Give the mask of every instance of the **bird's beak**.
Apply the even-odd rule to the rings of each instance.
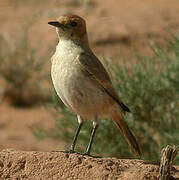
[[[51,21],[49,22],[48,23],[48,24],[53,26],[62,28],[63,30],[65,27],[65,26],[57,21]]]

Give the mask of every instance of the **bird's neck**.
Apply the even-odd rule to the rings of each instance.
[[[89,44],[87,35],[84,35],[86,36],[82,36],[84,37],[79,39],[78,38],[74,38],[73,36],[73,38],[65,37],[59,37],[59,43],[69,44],[69,42],[72,46],[72,44],[77,45],[83,47],[89,48]]]
[[[75,54],[76,52],[80,52],[84,51],[89,52],[91,51],[89,47],[89,44],[87,43],[83,43],[83,42],[70,39],[66,38],[61,38],[60,37],[59,42],[56,48],[56,52],[57,54],[61,53],[59,54],[64,53],[62,54],[66,53],[69,54],[73,53]]]

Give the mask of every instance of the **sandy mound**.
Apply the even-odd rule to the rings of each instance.
[[[68,154],[61,152],[30,152],[7,149],[0,152],[0,179],[44,179],[42,180],[51,179],[91,179],[95,180],[100,179],[112,179],[131,180],[138,179],[136,180],[151,179],[157,179],[159,165],[145,162],[142,160],[131,160],[111,158],[97,158],[75,154]],[[179,166],[173,168],[173,177],[179,178]]]

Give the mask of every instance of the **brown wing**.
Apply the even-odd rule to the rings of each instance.
[[[92,54],[82,53],[81,53],[79,57],[79,60],[81,64],[85,69],[89,73],[94,76],[97,82],[103,87],[107,94],[113,98],[121,107],[124,111],[129,112],[130,112],[129,108],[126,106],[120,101],[118,96],[113,86],[109,76],[102,64],[96,57],[96,56]]]

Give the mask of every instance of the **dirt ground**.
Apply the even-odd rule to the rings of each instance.
[[[49,47],[53,47],[52,51],[46,57],[49,61],[47,62],[45,72],[50,73],[50,58],[54,52],[57,41],[57,37],[54,29],[46,24],[50,20],[56,19],[59,15],[69,13],[77,14],[83,17],[87,20],[87,25],[90,43],[92,48],[99,57],[106,57],[120,63],[119,51],[121,48],[126,57],[132,57],[132,51],[134,47],[141,54],[150,55],[151,52],[149,46],[156,41],[163,43],[165,39],[171,38],[171,33],[177,34],[179,29],[179,0],[153,0],[147,1],[135,0],[131,1],[115,0],[92,0],[84,0],[83,3],[79,0],[58,1],[58,0],[37,1],[33,0],[26,1],[8,0],[0,0],[0,35],[4,37],[12,46],[15,46],[16,40],[22,36],[24,24],[29,27],[29,44],[39,49],[39,54],[45,53]],[[83,176],[91,175],[91,179],[121,179],[130,179],[131,171],[136,172],[136,177],[144,169],[143,179],[148,179],[145,169],[150,165],[145,165],[141,166],[141,161],[120,160],[114,159],[111,163],[110,159],[94,159],[86,157],[71,155],[67,158],[65,154],[35,152],[13,151],[13,154],[3,150],[0,154],[1,158],[7,157],[7,160],[3,160],[6,165],[0,164],[0,171],[8,173],[15,167],[7,164],[10,163],[17,163],[17,170],[12,173],[12,177],[7,177],[0,175],[2,179],[9,178],[16,179],[22,175],[21,179],[25,178],[34,179],[33,171],[44,170],[49,167],[51,172],[54,167],[54,180],[64,176],[66,180],[73,173],[74,179],[79,172],[79,180]],[[43,127],[49,129],[55,127],[55,121],[51,115],[44,107],[38,106],[27,108],[16,108],[10,105],[6,101],[2,101],[3,83],[0,87],[0,145],[0,149],[14,148],[22,150],[46,151],[59,150],[64,149],[64,141],[61,139],[57,140],[47,139],[38,140],[32,133],[30,127],[35,126]],[[66,167],[68,164],[73,159],[71,166],[74,167],[73,172],[69,172],[61,167],[61,161],[67,161]],[[43,165],[36,169],[34,162],[42,163],[40,158],[44,158]],[[156,167],[152,164],[147,172],[155,173]],[[49,179],[42,172],[38,179]],[[126,173],[120,171],[120,168],[127,169]],[[24,162],[29,162],[25,167],[19,158]],[[68,172],[66,176],[63,172]],[[111,172],[115,176],[112,178]],[[90,169],[88,173],[86,169]],[[134,179],[142,179],[137,177]],[[84,169],[82,165],[85,165]],[[144,168],[141,170],[140,167]]]
[[[151,162],[145,162],[141,160],[131,160],[111,158],[97,158],[76,154],[69,154],[61,152],[43,152],[31,151],[29,152],[13,150],[14,149],[8,149],[0,152],[0,178],[3,179],[40,179],[46,180],[49,179],[67,179],[72,180],[82,179],[97,180],[101,179],[105,180],[109,179],[112,180],[116,179],[125,180],[157,180],[158,174],[159,165]],[[176,179],[179,178],[179,166],[173,167],[171,173],[172,177]]]

